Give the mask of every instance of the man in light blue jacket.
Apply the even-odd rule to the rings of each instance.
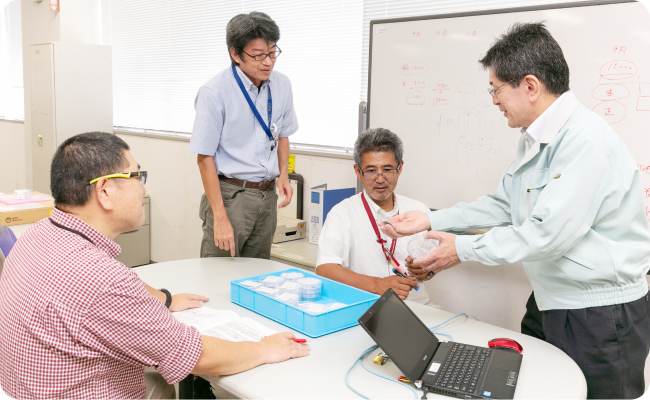
[[[623,142],[604,120],[581,105],[569,88],[569,70],[561,49],[542,23],[515,25],[493,45],[480,62],[488,70],[493,100],[508,120],[509,127],[522,127],[516,158],[503,174],[496,192],[482,197],[472,204],[460,203],[448,209],[425,213],[413,211],[392,218],[381,230],[396,237],[431,229],[427,236],[440,242],[439,247],[427,256],[414,261],[425,269],[438,272],[464,262],[475,261],[490,265],[522,262],[533,289],[522,324],[522,332],[546,341],[565,351],[580,367],[586,377],[589,398],[637,398],[644,393],[644,366],[650,344],[650,312],[646,274],[650,267],[650,229],[644,213],[640,172]],[[459,231],[496,227],[480,236],[457,236],[447,231]]]

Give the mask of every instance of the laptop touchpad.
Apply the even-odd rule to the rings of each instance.
[[[491,393],[490,397],[497,398],[512,398],[514,393],[515,387],[507,384],[509,380],[510,371],[505,370],[498,368],[492,367],[489,368],[488,373],[483,385],[482,390]]]

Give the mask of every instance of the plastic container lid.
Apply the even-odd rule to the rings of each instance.
[[[277,300],[293,305],[298,306],[299,301],[299,297],[297,294],[289,293],[282,293],[276,297]]]
[[[285,282],[285,279],[279,276],[268,276],[260,280],[264,283],[265,286],[273,288],[277,288]]]
[[[330,303],[332,304],[328,304],[330,308],[330,311],[346,307],[349,305],[342,303]]]
[[[240,282],[239,284],[245,287],[253,289],[256,289],[263,286],[263,284],[262,283],[249,280],[245,280],[247,281]]]
[[[288,280],[294,281],[304,277],[304,274],[299,272],[286,272],[281,274],[282,277]]]
[[[329,311],[329,306],[324,304],[309,302],[304,302],[306,303],[301,303],[299,306],[300,309],[311,314],[320,314]]]
[[[275,299],[278,295],[282,294],[281,293],[280,289],[276,288],[272,288],[264,286],[263,286],[255,290],[258,292],[269,296]]]
[[[299,294],[300,290],[300,284],[299,284],[295,282],[290,281],[283,283],[280,287],[283,293],[292,293]]]

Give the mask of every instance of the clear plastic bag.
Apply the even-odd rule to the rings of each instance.
[[[427,255],[435,249],[439,244],[438,240],[430,239],[426,239],[423,237],[423,233],[418,233],[410,240],[407,247],[409,255],[414,259],[422,258]]]

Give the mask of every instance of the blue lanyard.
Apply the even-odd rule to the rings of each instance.
[[[235,66],[232,66],[232,70],[235,78],[240,88],[250,107],[261,126],[264,130],[270,141],[275,141],[270,129],[272,117],[272,99],[270,85],[268,85],[268,124],[267,126],[255,106],[247,92],[240,77],[238,75]]]

